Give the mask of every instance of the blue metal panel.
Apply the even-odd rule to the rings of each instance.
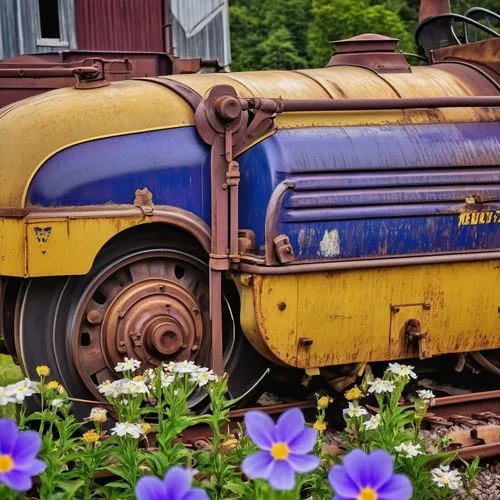
[[[278,221],[273,234],[285,233],[289,236],[299,259],[344,258],[358,258],[496,249],[500,248],[500,157],[500,123],[463,123],[451,124],[305,129],[281,130],[241,156],[240,163],[242,170],[240,227],[254,229],[260,248],[264,243],[264,225],[267,203],[277,183],[287,180],[295,185],[282,199]],[[465,210],[482,211],[483,215],[470,220],[461,219],[459,214]],[[473,206],[465,204],[466,199],[478,202]]]
[[[30,186],[28,194],[28,206],[41,206],[45,207],[114,204],[133,204],[135,189],[146,187],[153,193],[153,203],[161,205],[172,205],[193,212],[208,223],[210,219],[210,149],[201,141],[194,127],[187,127],[107,138],[73,146],[58,153],[48,160],[36,174]]]
[[[299,259],[310,260],[329,258],[341,259],[500,249],[500,125],[495,123],[455,124],[281,130],[239,157],[241,171],[239,227],[256,231],[258,246],[263,246],[266,209],[273,191],[280,182],[288,179],[295,185],[281,200],[274,234],[288,234]],[[28,193],[28,206],[72,206],[132,203],[136,188],[148,187],[153,193],[155,203],[178,206],[210,222],[209,148],[201,142],[194,128],[186,127],[103,139],[71,147],[51,157],[34,177]],[[469,216],[460,216],[465,211],[474,213]]]

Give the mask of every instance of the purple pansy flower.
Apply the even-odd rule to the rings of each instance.
[[[411,497],[412,487],[409,480],[404,474],[393,474],[393,458],[389,453],[383,450],[376,450],[368,454],[359,449],[355,449],[343,457],[343,465],[336,465],[332,467],[328,477],[335,494],[334,500],[407,500]]]
[[[0,419],[0,482],[17,491],[28,491],[32,486],[32,481],[31,477],[40,473],[46,468],[46,464],[41,460],[36,458],[41,446],[41,439],[38,433],[34,431],[28,431],[20,432],[14,422],[8,419]]]
[[[168,470],[163,480],[153,476],[147,476],[140,479],[136,486],[136,494],[138,500],[209,500],[207,493],[203,490],[198,488],[191,488],[192,475],[190,471],[182,467],[174,466]]]
[[[316,442],[317,432],[310,428],[306,428],[302,412],[295,408],[287,411],[280,416],[276,425],[269,415],[259,411],[248,412],[245,416],[246,431],[253,442],[263,450],[252,454],[245,458],[242,464],[242,470],[248,477],[258,479],[266,479],[275,490],[291,490],[295,484],[295,472],[303,473],[311,471],[319,465],[320,461],[316,456],[310,453]]]

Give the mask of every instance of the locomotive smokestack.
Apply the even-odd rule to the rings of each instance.
[[[451,13],[451,9],[450,0],[421,0],[420,4],[419,19],[419,23],[421,23],[426,19],[430,17],[438,15]]]

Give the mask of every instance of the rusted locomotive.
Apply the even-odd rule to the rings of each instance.
[[[1,330],[5,351],[15,356],[27,374],[33,376],[36,364],[47,364],[73,397],[99,397],[96,385],[115,376],[113,366],[125,357],[138,358],[146,368],[164,361],[191,359],[229,374],[232,393],[238,397],[254,388],[269,364],[293,367],[312,375],[341,366],[343,378],[356,375],[367,362],[458,355],[459,361],[470,355],[481,368],[499,373],[500,325],[500,41],[493,30],[470,22],[489,39],[466,44],[454,38],[453,21],[470,24],[467,19],[448,14],[446,2],[422,2],[422,22],[416,35],[428,64],[411,67],[397,48],[397,40],[378,35],[364,35],[337,43],[337,51],[325,69],[171,76],[111,83],[96,75],[81,75],[75,88],[61,89],[9,105],[0,110],[0,222]]]

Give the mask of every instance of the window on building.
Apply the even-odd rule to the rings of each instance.
[[[69,44],[61,39],[60,16],[60,0],[38,0],[39,24],[39,32],[37,40],[37,45],[42,46],[66,46]]]

